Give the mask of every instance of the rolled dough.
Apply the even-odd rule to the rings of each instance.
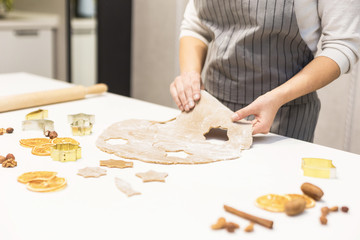
[[[151,163],[168,164],[194,164],[207,163],[224,160],[229,160],[239,158],[241,150],[250,148],[252,141],[252,126],[250,122],[241,121],[235,123],[231,121],[232,111],[222,104],[215,98],[205,91],[201,91],[201,99],[190,113],[182,112],[176,118],[163,122],[136,119],[126,120],[115,123],[106,129],[98,138],[96,142],[96,146],[103,151],[113,154],[126,159],[133,159]],[[228,140],[220,144],[207,140],[204,135],[209,132],[212,128],[219,128],[227,131]],[[119,139],[126,140],[124,144],[111,144],[107,141],[112,139]],[[182,152],[186,153],[186,157],[173,156],[172,152]]]

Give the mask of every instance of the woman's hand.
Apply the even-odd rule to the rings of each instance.
[[[180,110],[188,112],[195,107],[195,102],[199,100],[201,95],[199,90],[203,89],[203,85],[201,79],[201,77],[199,73],[195,71],[189,72],[184,72],[173,81],[170,86],[170,92],[175,102]]]
[[[254,115],[255,119],[252,120],[253,128],[253,135],[258,133],[262,133],[266,134],[269,133],[271,127],[277,113],[281,105],[271,94],[267,93],[259,97],[249,105],[235,112],[232,117],[232,121],[238,121],[251,115]]]

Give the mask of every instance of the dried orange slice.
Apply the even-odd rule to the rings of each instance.
[[[42,156],[50,156],[51,152],[50,149],[52,148],[50,147],[54,145],[55,144],[49,143],[46,144],[45,144],[38,146],[34,146],[32,149],[31,153],[35,155]]]
[[[268,194],[266,195],[260,196],[260,197],[256,199],[256,206],[257,206],[266,210],[274,212],[282,212],[284,211],[284,207],[286,202],[291,198],[286,196],[274,194]]]
[[[46,171],[35,171],[33,172],[29,172],[23,173],[23,174],[19,176],[17,180],[21,183],[27,183],[31,181],[38,180],[49,180],[55,177],[57,173],[58,172]]]
[[[75,140],[75,139],[67,137],[62,137],[64,138],[54,138],[52,141],[53,144],[64,143],[69,143],[77,145],[80,145],[80,143]]]
[[[293,199],[299,198],[303,198],[306,202],[306,208],[311,208],[315,206],[315,200],[305,195],[301,194],[288,194],[284,195],[290,197],[291,201]]]
[[[31,148],[37,146],[43,145],[44,144],[51,143],[51,139],[45,138],[31,138],[29,139],[21,139],[20,141],[20,145],[24,147],[28,147]]]
[[[53,177],[55,178],[53,178],[49,180],[39,180],[31,181],[27,183],[27,188],[32,191],[39,192],[49,192],[59,190],[66,186],[66,182],[65,178]]]

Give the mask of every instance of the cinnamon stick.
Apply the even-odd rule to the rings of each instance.
[[[238,210],[226,205],[224,205],[224,209],[228,212],[234,214],[238,216],[246,219],[263,226],[266,227],[270,229],[272,229],[273,223],[273,221],[257,217],[246,213]]]

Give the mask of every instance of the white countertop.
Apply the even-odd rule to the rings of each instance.
[[[0,136],[0,155],[14,154],[18,163],[17,167],[7,169],[0,167],[0,240],[91,239],[182,239],[277,239],[342,239],[351,240],[360,239],[360,191],[358,185],[360,181],[360,155],[353,154],[272,134],[255,137],[252,148],[242,152],[242,157],[236,160],[199,165],[158,165],[134,161],[134,167],[125,169],[105,168],[108,174],[99,178],[84,178],[76,174],[78,169],[89,166],[99,166],[99,161],[117,157],[101,151],[95,146],[95,139],[112,123],[127,119],[167,120],[179,114],[178,110],[108,93],[100,96],[93,96],[83,100],[45,106],[40,108],[49,110],[49,119],[54,120],[59,137],[72,137],[66,115],[82,112],[95,115],[96,121],[91,136],[73,137],[79,141],[82,148],[82,158],[75,162],[62,163],[54,161],[49,157],[34,156],[30,153],[31,149],[19,146],[19,139],[43,136],[41,132],[21,130],[21,121],[25,119],[26,114],[40,107],[3,113],[0,113],[0,128],[14,127],[14,133]],[[291,193],[301,193],[300,185],[305,182],[310,182],[322,188],[325,194],[322,201],[318,202],[315,207],[296,217],[289,217],[282,213],[273,213],[257,208],[254,204],[255,198],[268,193],[282,194]],[[2,74],[0,78],[0,96],[42,90],[67,87],[67,83],[26,74]],[[49,193],[39,193],[28,191],[24,185],[15,181],[21,173],[37,170],[52,170],[58,172],[58,176],[67,178],[68,186],[61,191]],[[301,169],[301,157],[317,157],[331,159],[337,169],[337,179],[322,179],[303,177]],[[242,230],[247,226],[248,221],[227,213],[222,209],[225,204],[251,214],[275,221],[272,231],[256,224],[254,233],[246,233]],[[143,183],[134,173],[150,170],[150,169],[169,173],[165,183]],[[241,229],[232,234],[224,230],[214,231],[209,228],[219,217],[223,217],[239,224]],[[321,206],[349,206],[349,213],[333,213],[328,216],[328,226],[322,226],[319,221]],[[119,177],[130,183],[141,195],[128,197],[116,188],[114,182],[114,177]]]
[[[40,13],[32,12],[14,11],[10,11],[5,18],[0,18],[0,30],[17,29],[54,29],[58,27],[59,21],[58,16],[55,14]]]

